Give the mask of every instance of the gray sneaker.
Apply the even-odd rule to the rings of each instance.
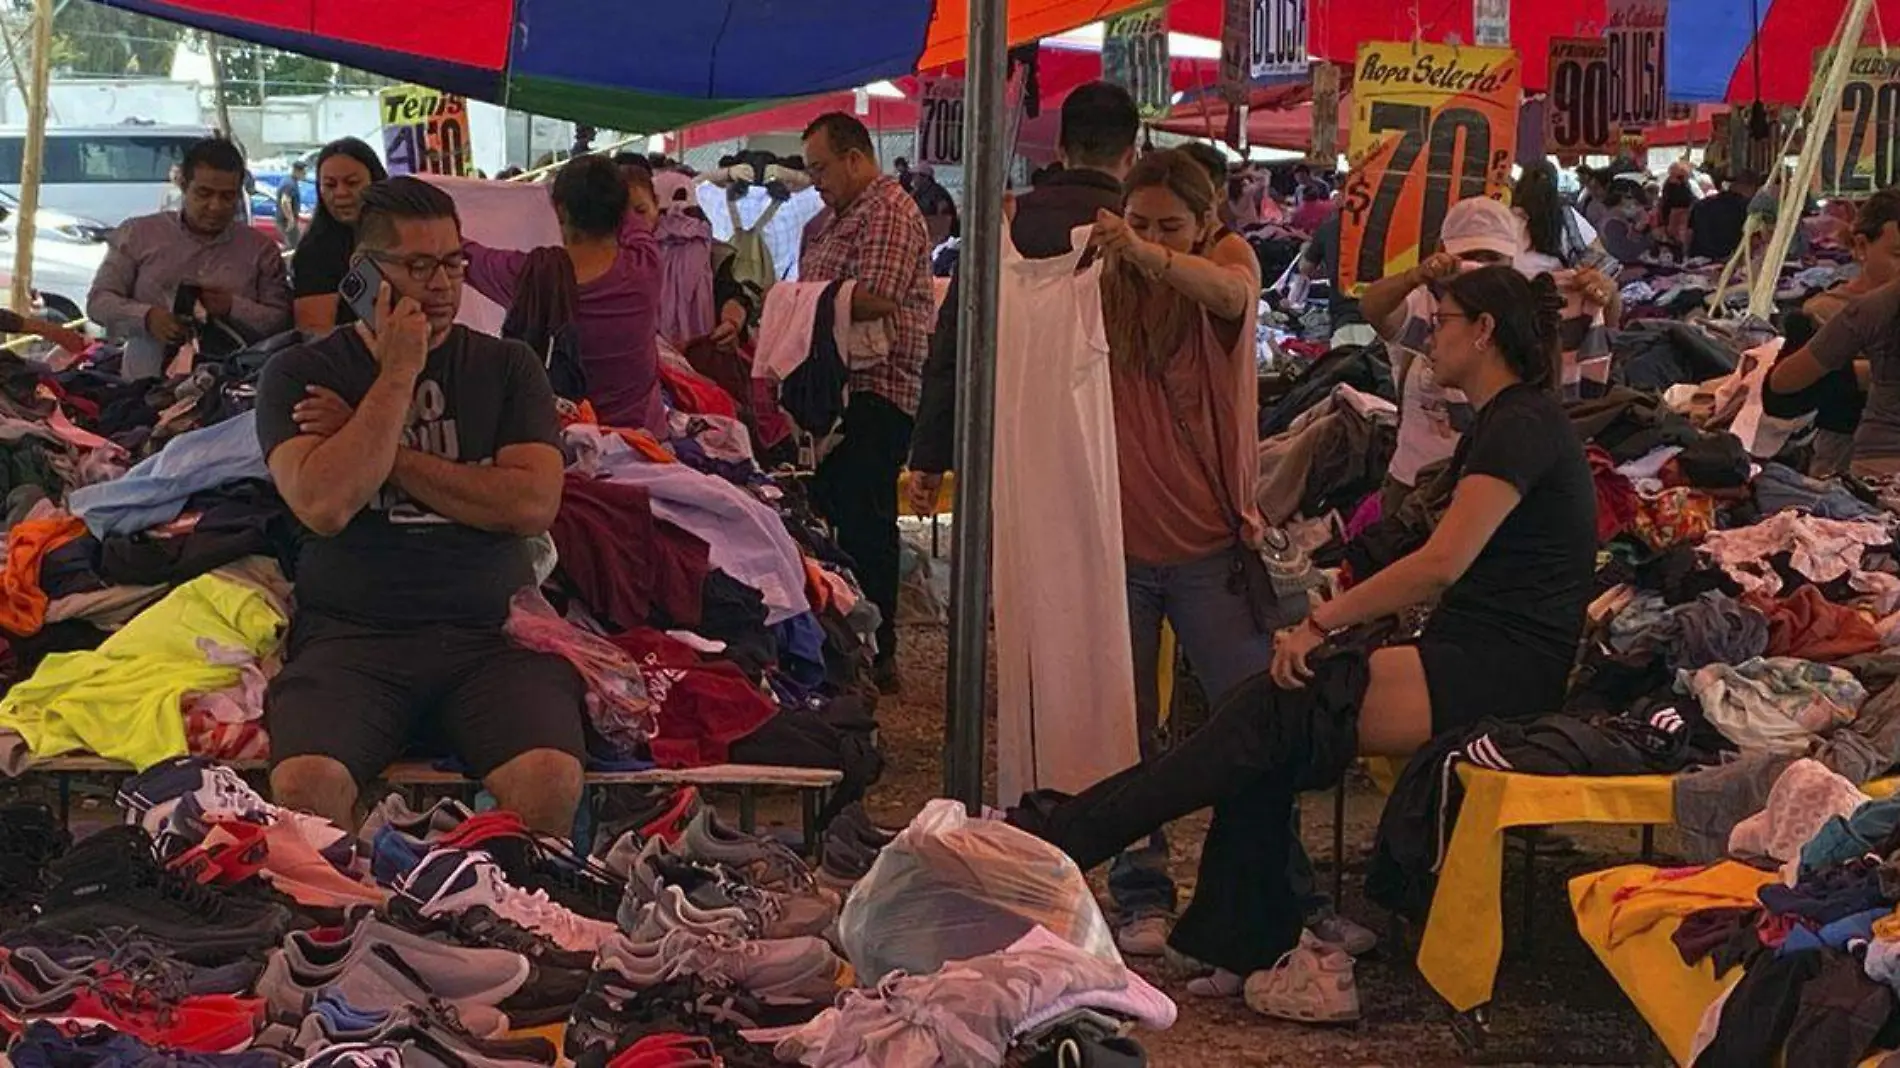
[[[752,937],[755,933],[753,917],[741,908],[729,904],[722,907],[702,908],[690,901],[679,886],[662,886],[655,889],[650,899],[640,899],[631,890],[623,901],[618,918],[621,931],[636,943],[656,943],[670,932],[681,930],[702,934],[741,939]]]
[[[784,939],[749,940],[685,929],[672,929],[654,941],[620,936],[603,946],[596,967],[616,973],[631,989],[644,990],[673,979],[691,977],[718,985],[741,988],[768,1005],[831,1005],[840,990],[852,986],[852,970],[822,939],[807,937]]]
[[[621,931],[630,933],[638,922],[641,908],[657,900],[662,888],[678,888],[693,909],[716,914],[736,907],[747,916],[747,930],[738,936],[774,939],[823,935],[838,917],[839,896],[812,883],[799,893],[775,893],[733,878],[723,866],[688,860],[674,854],[658,839],[648,841],[633,864],[629,888],[618,915]],[[706,924],[691,920],[687,926]]]
[[[459,826],[475,813],[465,804],[452,798],[443,798],[421,813],[412,811],[401,794],[392,792],[369,811],[357,836],[364,842],[373,842],[378,832],[385,826],[393,826],[403,833],[418,840],[432,841]]]
[[[554,1060],[556,1051],[545,1038],[481,1039],[469,1034],[458,1019],[428,1008],[404,1006],[361,1020],[365,1026],[343,1026],[325,1012],[313,1011],[304,1018],[294,1041],[301,1056],[342,1043],[365,1042],[403,1046],[405,1068],[414,1068],[418,1064],[451,1066],[455,1068],[524,1068],[530,1064],[542,1068]],[[412,1053],[429,1055],[422,1061],[410,1058]]]
[[[500,949],[455,946],[416,935],[374,917],[365,917],[340,942],[320,944],[301,931],[288,935],[281,950],[291,974],[312,979],[342,972],[381,947],[387,947],[435,996],[451,1003],[470,1002],[496,1006],[520,990],[531,974],[531,963],[520,954]]]
[[[775,839],[747,834],[723,823],[710,805],[702,808],[687,826],[679,842],[677,853],[687,860],[723,867],[755,886],[783,893],[803,892],[811,887],[814,878],[808,864],[791,849]]]
[[[254,994],[266,1001],[271,1015],[279,1017],[301,1017],[317,995],[332,989],[358,1008],[368,1012],[386,1012],[405,1005],[439,1003],[449,1007],[471,1033],[481,1036],[502,1036],[509,1028],[508,1016],[493,1006],[470,1001],[455,1002],[443,999],[402,962],[399,952],[385,945],[354,959],[347,967],[299,975],[283,950],[273,951]]]

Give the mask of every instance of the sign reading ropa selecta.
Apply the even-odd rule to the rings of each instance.
[[[1372,42],[1361,45],[1354,78],[1350,143],[1351,166],[1343,193],[1340,282],[1358,295],[1366,284],[1412,268],[1436,245],[1448,206],[1471,196],[1505,196],[1516,151],[1521,66],[1515,50],[1399,42]]]

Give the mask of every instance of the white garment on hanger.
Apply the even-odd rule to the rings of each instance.
[[[563,244],[560,227],[545,186],[525,183],[491,181],[432,175],[418,175],[448,193],[455,201],[464,239],[495,249],[522,251]],[[499,336],[507,311],[469,286],[465,286],[458,322],[482,333]]]
[[[999,689],[998,800],[1008,805],[1032,789],[1080,790],[1139,761],[1112,389],[1099,290],[1100,262],[1078,272],[1088,229],[1075,230],[1070,253],[1049,259],[1024,259],[1005,229],[998,330],[994,486],[994,586]]]

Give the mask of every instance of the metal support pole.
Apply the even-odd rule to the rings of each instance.
[[[30,92],[26,102],[28,120],[21,168],[18,215],[14,222],[16,250],[11,289],[11,308],[21,314],[31,315],[31,279],[48,106],[52,19],[54,12],[53,0],[36,0]]]
[[[982,803],[986,701],[986,645],[989,610],[992,463],[1002,208],[1010,146],[1006,144],[1007,0],[970,0],[968,7],[969,54],[966,69],[964,149],[964,197],[965,253],[959,264],[959,331],[953,588],[946,707],[945,794],[975,809]]]

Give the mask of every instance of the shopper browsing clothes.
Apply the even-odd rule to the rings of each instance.
[[[1867,367],[1866,401],[1853,434],[1849,471],[1860,477],[1900,474],[1900,328],[1900,276],[1855,294],[1835,310],[1827,314],[1825,325],[1797,352],[1784,353],[1769,379],[1770,402],[1795,395],[1812,404],[1821,390],[1833,392],[1838,404],[1850,382],[1839,374],[1855,374],[1862,363]],[[1895,243],[1900,239],[1900,212],[1894,198],[1900,194],[1891,189],[1875,195],[1863,207],[1855,229],[1855,252],[1870,280],[1894,272]]]
[[[834,217],[805,246],[798,275],[803,282],[856,281],[850,314],[855,322],[886,321],[892,326],[893,341],[889,358],[850,373],[848,401],[842,424],[842,439],[820,463],[813,498],[835,527],[841,548],[856,562],[858,577],[883,618],[877,634],[876,680],[885,693],[896,692],[896,617],[899,580],[899,537],[897,527],[897,483],[909,446],[921,390],[921,376],[935,315],[928,235],[923,215],[895,178],[881,174],[868,131],[855,117],[835,112],[818,117],[804,133],[804,157],[809,175]]]
[[[231,140],[209,137],[190,146],[181,162],[183,208],[127,220],[114,235],[88,295],[88,316],[114,336],[127,339],[121,372],[127,380],[159,376],[172,355],[192,336],[198,311],[203,310],[203,326],[221,328],[237,344],[261,339],[290,328],[290,301],[280,249],[270,238],[246,225],[240,214],[245,168],[243,153]]]
[[[367,143],[355,138],[344,138],[327,144],[318,154],[316,165],[318,199],[307,234],[296,247],[291,269],[296,327],[308,335],[324,335],[338,325],[356,321],[356,312],[336,294],[349,269],[355,248],[355,230],[364,193],[373,184],[389,177],[378,155]]]
[[[513,593],[536,584],[525,538],[547,531],[560,504],[563,466],[552,392],[540,362],[528,348],[455,326],[468,263],[453,202],[441,189],[406,176],[379,184],[363,196],[356,253],[376,263],[385,278],[376,320],[282,353],[268,364],[261,380],[256,429],[278,490],[313,536],[304,539],[296,566],[298,610],[288,641],[288,662],[269,688],[266,704],[276,802],[352,827],[359,788],[404,751],[421,730],[442,739],[504,807],[541,832],[567,836],[581,791],[584,683],[567,661],[516,646],[502,633]]]
[[[1473,415],[1465,398],[1439,380],[1429,357],[1441,319],[1437,313],[1444,285],[1462,271],[1485,265],[1514,263],[1523,251],[1521,223],[1509,208],[1491,199],[1479,197],[1460,201],[1448,210],[1441,226],[1440,250],[1411,270],[1381,279],[1367,287],[1360,308],[1369,322],[1395,349],[1394,379],[1400,384],[1400,419],[1397,444],[1382,497],[1384,514],[1393,515],[1427,468],[1450,458]],[[1591,308],[1608,308],[1616,299],[1616,287],[1598,271],[1585,268],[1571,274],[1566,283]]]
[[[1311,1023],[1356,1019],[1360,1009],[1349,955],[1301,931],[1303,909],[1287,877],[1290,838],[1286,815],[1298,789],[1339,773],[1354,752],[1403,758],[1437,735],[1488,716],[1526,718],[1558,709],[1590,597],[1596,544],[1594,487],[1580,442],[1570,433],[1555,394],[1561,297],[1548,275],[1530,282],[1509,267],[1488,265],[1447,279],[1436,310],[1432,354],[1440,379],[1468,396],[1477,416],[1456,450],[1447,477],[1455,484],[1448,512],[1425,544],[1278,634],[1271,673],[1254,677],[1218,705],[1209,723],[1161,756],[1116,775],[1073,798],[1027,797],[1010,819],[1062,848],[1085,869],[1108,860],[1158,827],[1202,808],[1215,809],[1193,899],[1169,938],[1171,947],[1216,969],[1213,983],[1245,992],[1248,1005],[1268,1015]],[[1344,650],[1344,632],[1435,600],[1439,606],[1418,642],[1363,654]]]
[[[1862,204],[1848,234],[1848,242],[1860,271],[1852,279],[1809,298],[1800,309],[1809,321],[1798,327],[1791,321],[1781,361],[1791,360],[1799,350],[1795,340],[1852,309],[1859,301],[1900,278],[1900,188],[1888,188],[1876,193]],[[1766,401],[1769,415],[1793,417],[1813,412],[1816,429],[1808,474],[1823,479],[1848,472],[1855,457],[1854,439],[1863,417],[1872,370],[1866,349],[1853,355],[1848,363],[1825,373],[1807,387],[1785,396],[1772,391]]]
[[[569,289],[588,399],[605,425],[650,431],[659,438],[667,437],[666,416],[660,396],[657,337],[661,276],[659,249],[649,217],[629,210],[630,184],[610,159],[587,154],[562,165],[549,189],[562,232],[563,250],[516,251],[490,248],[468,241],[468,285],[505,308],[530,299],[544,306],[557,304],[561,288]],[[650,208],[651,179],[645,184]]]

